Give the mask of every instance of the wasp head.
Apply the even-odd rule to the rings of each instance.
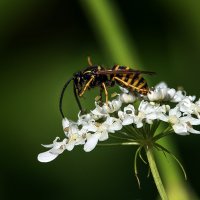
[[[83,87],[84,83],[85,82],[83,73],[80,71],[74,74],[74,83],[76,88],[78,92],[78,94],[81,92]]]

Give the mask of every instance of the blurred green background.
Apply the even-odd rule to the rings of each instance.
[[[82,198],[93,199],[156,199],[158,194],[152,179],[147,177],[148,167],[139,162],[139,174],[141,182],[141,189],[139,189],[133,171],[133,166],[135,147],[99,147],[89,153],[84,152],[82,146],[76,148],[71,152],[66,151],[51,163],[45,164],[37,162],[37,154],[47,149],[40,146],[41,143],[46,144],[52,143],[56,136],[64,138],[61,123],[61,118],[58,107],[59,96],[64,83],[71,77],[73,73],[87,66],[87,56],[91,55],[93,63],[103,64],[109,67],[117,63],[147,70],[156,71],[157,75],[148,79],[152,86],[161,81],[166,81],[170,87],[182,86],[191,95],[200,96],[199,86],[200,82],[200,1],[172,0],[167,1],[147,0],[135,1],[107,1],[103,0],[97,1],[87,0],[77,1],[45,0],[41,1],[33,0],[0,0],[0,36],[1,98],[1,130],[0,199],[4,200],[15,199],[69,199],[74,200]],[[188,178],[187,183],[196,195],[200,196],[199,176],[200,163],[199,150],[200,136],[192,135],[185,137],[174,135],[173,139],[180,159],[187,172]],[[67,90],[64,100],[64,109],[68,116],[75,120],[77,116],[78,109],[70,86]],[[94,103],[93,97],[97,95],[99,91],[95,90],[87,93],[82,101],[89,109]],[[169,176],[167,167],[163,176]]]

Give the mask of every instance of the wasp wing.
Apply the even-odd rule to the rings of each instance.
[[[115,75],[120,74],[144,74],[153,75],[157,73],[149,71],[144,71],[131,69],[125,70],[127,69],[119,69],[117,70],[101,70],[96,72],[96,74],[100,75],[115,74]]]

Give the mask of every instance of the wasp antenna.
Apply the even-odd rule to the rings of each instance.
[[[60,95],[59,105],[59,109],[62,116],[64,119],[64,116],[62,108],[62,104],[64,93],[68,85],[71,81],[72,80],[74,79],[72,78],[70,78],[65,84],[63,87],[63,88]]]
[[[91,57],[89,55],[87,58],[89,66],[93,66],[91,59]]]

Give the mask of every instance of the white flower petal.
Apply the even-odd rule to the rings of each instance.
[[[163,121],[166,122],[168,121],[168,117],[165,115],[161,113],[161,114],[158,115],[157,118],[158,119]]]
[[[129,104],[128,106],[124,107],[124,112],[127,114],[133,114],[135,111],[135,109],[133,105]],[[127,113],[128,110],[129,113]]]
[[[126,88],[119,86],[120,90],[124,93],[129,93],[129,92]]]
[[[200,134],[200,131],[194,129],[190,127],[189,126],[188,131],[191,133],[196,134]]]
[[[146,119],[146,123],[151,124],[153,124],[153,120],[151,119]]]
[[[75,140],[66,144],[66,149],[69,151],[73,150],[73,149],[75,145],[76,141]]]
[[[96,132],[97,131],[97,127],[93,124],[91,123],[82,127],[84,128],[82,129],[86,129],[87,131]]]
[[[63,118],[62,121],[63,130],[64,130],[69,127],[69,123],[70,124],[68,119],[67,118]]]
[[[165,82],[161,82],[155,86],[156,89],[160,89],[167,88],[167,84]]]
[[[120,120],[115,122],[110,126],[108,128],[108,132],[114,132],[122,129],[122,123]]]
[[[168,91],[168,95],[169,93],[170,98],[173,98],[176,93],[176,90],[172,88],[173,89],[169,89]]]
[[[46,144],[48,145],[41,144],[43,147],[47,148],[51,148],[55,145],[53,144]]]
[[[48,145],[41,144],[43,147],[50,148],[54,147],[58,142],[57,141],[61,138],[57,137],[56,137],[53,142],[52,144],[46,144]]]
[[[80,115],[80,112],[78,115],[78,120],[77,124],[79,125],[83,125],[88,124],[88,123],[92,118],[90,114]]]
[[[105,131],[101,132],[101,134],[99,138],[99,141],[104,141],[108,139],[108,133],[105,129]]]
[[[181,112],[179,111],[179,107],[177,106],[174,108],[169,110],[169,116],[175,116],[179,118],[181,116]]]
[[[147,113],[146,118],[150,120],[154,120],[157,119],[157,113],[152,113],[154,112],[148,114]]]
[[[129,116],[126,116],[123,121],[122,124],[123,125],[129,125],[133,123],[134,121],[133,117]]]
[[[176,133],[182,135],[189,135],[188,131],[187,130],[186,124],[182,124],[178,123],[180,124],[176,124],[172,126],[175,132]]]
[[[122,104],[121,100],[119,98],[117,99],[112,101],[111,104],[112,102],[113,112],[117,111],[121,108]]]
[[[96,146],[98,142],[99,136],[100,138],[100,134],[90,134],[88,137],[86,142],[84,146],[84,151],[89,152],[93,150]]]
[[[48,151],[42,153],[40,153],[37,158],[38,160],[38,161],[46,163],[47,162],[49,162],[55,159],[59,154],[53,154]]]
[[[122,111],[118,111],[118,115],[121,120],[125,119],[124,118],[124,112]]]
[[[97,115],[101,116],[105,115],[101,113],[100,110],[98,110],[97,108],[93,110],[90,112],[94,115]]]
[[[184,116],[186,117],[182,117],[181,120],[186,123],[189,122],[189,124],[194,125],[200,125],[200,119],[197,119],[190,116]]]
[[[179,90],[179,91],[176,92],[172,100],[170,101],[173,102],[180,102],[183,98],[184,100],[185,94],[183,94],[183,92]]]
[[[120,95],[120,100],[124,103],[128,104],[129,103],[133,103],[135,101],[136,97],[129,93],[129,94],[124,93]]]
[[[109,126],[107,128],[111,130],[111,129],[114,130],[120,130],[122,127],[122,121],[120,119],[113,117],[107,117],[107,118],[105,122],[106,126],[107,125]]]

